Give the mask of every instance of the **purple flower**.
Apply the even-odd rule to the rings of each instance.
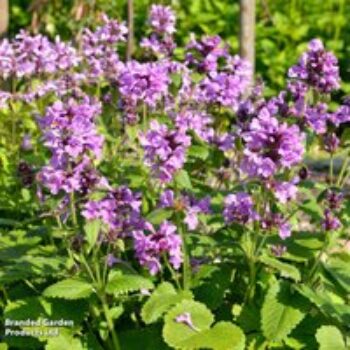
[[[242,97],[248,90],[247,90],[251,83],[251,72],[249,64],[239,58],[239,56],[229,56],[227,66],[224,71],[219,71],[211,70],[208,74],[196,87],[194,93],[194,99],[200,102],[209,104],[216,103],[225,107],[229,107],[236,111],[238,110],[240,101]]]
[[[0,41],[0,75],[2,79],[6,79],[11,76],[14,72],[15,65],[14,62],[15,58],[13,46],[7,39],[4,39]]]
[[[70,193],[74,191],[79,191],[85,194],[94,187],[99,185],[103,186],[106,184],[106,180],[100,176],[94,168],[92,161],[93,158],[100,158],[102,153],[103,137],[96,132],[95,119],[100,112],[101,105],[86,97],[81,102],[70,98],[65,104],[59,100],[51,106],[47,108],[45,116],[39,119],[39,124],[42,129],[44,136],[44,144],[52,153],[50,164],[44,167],[39,174],[39,180],[50,190],[52,194],[57,194],[61,190]]]
[[[275,117],[271,116],[267,108],[263,107],[257,118],[253,119],[249,126],[249,130],[243,133],[243,139],[245,143],[244,157],[240,169],[250,176],[259,176],[267,178],[273,175],[281,169],[288,169],[297,164],[301,161],[304,151],[303,141],[304,137],[299,128],[295,125],[290,126],[285,123],[281,124]]]
[[[283,240],[291,236],[292,233],[290,224],[288,222],[283,216],[281,213],[274,213],[269,210],[267,210],[265,214],[265,216],[261,222],[261,225],[263,229],[271,230],[272,229],[277,229],[279,237]]]
[[[337,60],[333,53],[325,51],[323,44],[319,39],[313,39],[309,44],[308,51],[302,55],[297,65],[290,68],[288,74],[289,78],[296,78],[301,80],[311,87],[315,88],[322,93],[329,93],[334,90],[339,89],[340,85],[339,69]]]
[[[344,197],[343,193],[337,193],[331,190],[327,190],[326,195],[326,200],[328,205],[330,209],[334,210],[339,209],[342,205],[344,198]]]
[[[214,131],[211,125],[212,123],[212,118],[206,113],[194,110],[185,110],[176,114],[175,118],[175,125],[180,129],[184,131],[192,130],[199,138],[209,143],[214,137]]]
[[[316,106],[312,107],[307,107],[305,111],[305,117],[306,121],[311,128],[318,134],[322,134],[326,133],[327,129],[327,122],[330,118],[330,114],[328,113],[327,112],[328,106],[324,103],[318,103]]]
[[[112,267],[120,260],[118,259],[112,254],[108,254],[106,258],[106,262],[108,267]]]
[[[23,137],[21,145],[21,149],[27,151],[29,151],[33,149],[32,140],[30,135],[26,134]]]
[[[134,194],[129,188],[122,186],[115,190],[111,190],[102,200],[91,200],[84,204],[84,208],[82,211],[82,215],[88,220],[100,219],[108,228],[108,235],[107,239],[113,241],[117,238],[130,236],[133,230],[138,229],[142,224],[140,212],[141,204],[141,199],[139,194]]]
[[[127,28],[123,23],[119,23],[118,21],[109,19],[105,14],[102,18],[104,23],[93,32],[88,29],[85,29],[82,36],[82,45],[83,55],[89,67],[88,73],[91,78],[95,78],[103,77],[109,80],[116,80],[119,73],[124,66],[122,62],[120,61],[119,56],[116,51],[116,46],[118,43],[126,40]]]
[[[324,218],[322,224],[323,229],[326,231],[334,231],[340,228],[341,227],[341,223],[339,219],[334,215],[330,209],[325,209],[324,214]]]
[[[174,13],[171,8],[167,6],[157,5],[153,4],[151,7],[149,17],[149,23],[152,28],[156,33],[161,34],[173,34],[175,31],[175,26],[176,18]]]
[[[153,33],[150,37],[142,39],[140,45],[143,48],[149,51],[155,55],[157,56],[159,55],[170,56],[173,52],[176,47],[176,45],[172,36],[168,35],[161,37],[157,34]]]
[[[252,199],[250,195],[246,193],[242,192],[237,192],[239,193],[229,195],[225,198],[224,203],[224,208],[223,215],[226,223],[229,224],[233,222],[237,222],[241,224],[246,224],[256,220],[258,220],[259,216],[254,209],[254,204]]]
[[[334,125],[338,127],[340,124],[345,123],[350,121],[350,101],[346,101],[346,103],[338,108],[336,112],[330,115],[330,119]]]
[[[277,257],[281,257],[287,250],[286,246],[284,246],[280,244],[275,244],[277,245],[271,245],[270,249],[271,249],[272,254],[276,256]]]
[[[288,182],[284,181],[286,182],[277,182],[272,185],[272,189],[274,194],[276,198],[280,203],[284,204],[291,200],[295,199],[298,191],[297,187],[294,182]]]
[[[331,153],[335,153],[338,148],[340,144],[340,140],[339,139],[336,135],[335,133],[331,133],[324,136],[324,148],[327,152]]]
[[[156,177],[160,179],[163,182],[167,182],[171,181],[176,171],[182,168],[184,164],[186,151],[191,143],[191,139],[181,130],[169,130],[166,125],[160,124],[155,120],[151,120],[149,132],[148,130],[146,134],[140,134],[140,142],[144,149],[145,155],[145,164],[151,168]]]
[[[137,106],[144,104],[154,109],[158,103],[167,96],[170,79],[167,66],[159,63],[140,63],[136,61],[132,61],[127,63],[121,71],[118,82],[122,101],[122,106],[126,115],[135,115],[137,110]]]
[[[203,36],[198,42],[192,34],[189,44],[187,46],[186,61],[185,61],[187,65],[196,67],[199,72],[215,72],[218,68],[218,62],[220,58],[228,58],[228,48],[223,46],[222,39],[218,36]]]
[[[165,190],[160,197],[160,207],[164,208],[171,207],[177,210],[185,211],[185,217],[184,221],[186,224],[189,230],[195,230],[199,223],[198,214],[210,214],[210,197],[208,196],[198,200],[192,196],[185,194],[181,195],[180,198],[175,198],[173,190]]]
[[[186,325],[190,328],[195,331],[199,331],[199,329],[198,328],[194,326],[191,315],[189,312],[185,312],[181,314],[177,316],[176,315],[175,322],[180,323],[182,323]]]
[[[140,264],[148,269],[151,275],[156,275],[161,269],[161,259],[164,254],[168,255],[170,264],[172,265],[175,270],[179,269],[182,263],[182,254],[181,250],[182,242],[181,238],[176,231],[176,226],[167,221],[163,221],[158,230],[155,230],[153,226],[149,223],[145,223],[144,228],[133,232],[135,253]]]

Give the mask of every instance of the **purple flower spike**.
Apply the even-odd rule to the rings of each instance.
[[[324,212],[324,218],[322,224],[323,229],[326,231],[335,231],[341,227],[341,223],[339,219],[334,215],[330,209],[326,209]]]
[[[176,18],[174,13],[171,8],[167,6],[157,5],[153,4],[151,7],[149,18],[149,22],[152,28],[156,33],[161,34],[173,34],[175,31],[175,26]]]
[[[156,120],[152,120],[150,124],[150,128],[148,132],[140,135],[140,142],[144,149],[145,153],[145,164],[150,167],[155,176],[163,182],[170,182],[172,179],[176,171],[181,169],[185,162],[186,149],[191,145],[191,139],[181,130],[169,130],[167,126],[163,124],[159,124]]]
[[[224,209],[223,214],[225,222],[229,224],[233,222],[237,222],[242,224],[246,224],[253,221],[258,220],[259,216],[253,209],[253,201],[250,195],[246,193],[242,192],[237,192],[239,193],[229,195],[225,198],[224,203]]]
[[[281,124],[275,117],[271,116],[270,112],[267,108],[263,108],[256,119],[255,117],[250,124],[249,130],[243,133],[243,139],[246,143],[246,147],[244,151],[245,155],[241,164],[242,171],[253,177],[258,176],[264,178],[272,177],[280,169],[288,169],[297,164],[301,161],[304,151],[303,140],[304,142],[304,136],[296,125],[289,126],[285,123]]]
[[[144,228],[133,232],[135,252],[140,264],[148,269],[151,275],[156,275],[161,269],[161,264],[160,260],[163,254],[167,254],[170,262],[174,269],[178,270],[183,262],[182,253],[181,249],[182,243],[181,237],[176,233],[176,226],[167,221],[163,221],[158,230],[155,230],[153,226],[149,223],[144,223]]]
[[[337,59],[332,52],[329,52],[325,50],[322,42],[318,39],[313,39],[309,44],[308,51],[303,54],[300,59],[298,64],[290,68],[288,74],[290,78],[295,78],[300,80],[307,84],[308,86],[313,87],[322,93],[329,93],[340,88],[339,68]]]

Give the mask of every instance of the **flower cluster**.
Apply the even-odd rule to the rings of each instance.
[[[180,198],[175,198],[174,192],[168,189],[163,192],[160,197],[160,207],[165,208],[173,208],[176,210],[185,211],[185,216],[184,220],[189,230],[195,230],[198,226],[199,222],[198,215],[201,214],[210,214],[210,197],[208,196],[198,200],[192,196],[185,194],[180,196]]]
[[[147,63],[140,63],[136,61],[132,61],[127,63],[120,73],[118,81],[120,96],[121,94],[122,106],[128,120],[137,120],[136,114],[138,105],[143,104],[152,108],[155,108],[158,102],[165,98],[168,93],[168,88],[170,80],[167,67],[161,64]]]
[[[334,54],[325,50],[322,42],[318,39],[314,39],[309,44],[308,51],[303,54],[300,59],[298,64],[290,68],[288,75],[291,78],[295,78],[299,79],[309,86],[314,88],[322,93],[329,93],[339,88],[340,84],[338,61]]]
[[[341,223],[337,215],[342,205],[344,197],[343,193],[338,193],[331,190],[326,191],[326,198],[325,196],[326,204],[326,208],[324,211],[324,218],[322,224],[323,229],[326,231],[333,231],[338,229],[341,227]]]
[[[150,124],[150,130],[146,133],[140,135],[140,142],[144,149],[145,155],[145,164],[151,168],[155,176],[163,182],[167,182],[171,181],[176,171],[182,168],[185,160],[186,149],[191,145],[191,140],[189,136],[187,136],[185,132],[180,129],[174,130],[169,130],[167,126],[163,124],[159,124],[156,120],[152,120]]]
[[[226,223],[230,223],[235,222],[242,224],[246,224],[255,221],[259,219],[259,215],[254,209],[254,205],[252,197],[248,193],[242,192],[237,192],[239,193],[229,195],[225,198],[224,203],[224,208],[223,215]]]
[[[116,79],[123,66],[115,49],[117,44],[126,40],[127,28],[123,23],[120,23],[116,20],[110,20],[105,14],[102,18],[104,24],[100,26],[93,32],[89,29],[85,29],[82,38],[82,52],[84,57],[88,64],[88,75],[92,78],[98,78],[102,76],[112,80]]]
[[[176,18],[174,13],[170,7],[159,5],[152,5],[150,10],[149,19],[149,25],[151,26],[152,32],[149,37],[143,38],[141,41],[140,46],[150,51],[156,55],[161,55],[170,56],[175,48],[176,46],[173,37],[175,30],[175,26]]]
[[[62,190],[67,193],[75,191],[84,192],[105,181],[98,174],[91,160],[100,158],[102,154],[103,136],[99,134],[96,129],[95,120],[96,116],[100,114],[101,109],[100,104],[95,102],[86,96],[81,102],[74,99],[70,99],[65,103],[58,101],[51,106],[47,108],[46,115],[38,120],[43,132],[44,144],[51,152],[52,156],[49,165],[45,166],[39,174],[39,178],[44,185],[49,189],[52,194],[56,194]]]
[[[304,151],[303,140],[304,138],[298,126],[294,125],[289,126],[287,123],[280,123],[277,118],[271,115],[270,111],[265,106],[259,113],[257,117],[253,119],[249,126],[249,130],[243,132],[243,139],[245,143],[244,157],[241,166],[242,171],[246,173],[250,176],[258,176],[263,178],[267,178],[274,175],[281,169],[288,169],[297,164],[301,161]]]
[[[100,219],[108,228],[108,239],[113,241],[117,238],[124,237],[131,237],[132,231],[142,226],[142,222],[140,210],[141,204],[141,199],[139,194],[134,194],[129,188],[122,186],[115,190],[110,190],[108,194],[101,200],[90,200],[84,204],[84,207],[81,214],[88,220]]]
[[[79,64],[80,59],[75,48],[69,44],[62,42],[58,37],[55,42],[51,42],[48,38],[42,35],[37,35],[33,36],[22,30],[12,41],[3,40],[0,45],[0,76],[5,79],[11,76],[18,78],[37,76],[45,74],[52,74],[58,71],[65,71],[75,67]]]
[[[181,248],[182,242],[181,238],[177,233],[177,227],[168,221],[163,221],[157,230],[149,223],[144,223],[144,230],[135,230],[133,233],[136,256],[142,266],[146,267],[153,276],[161,270],[161,257],[168,255],[169,262],[176,270],[180,268],[182,261],[182,253]]]

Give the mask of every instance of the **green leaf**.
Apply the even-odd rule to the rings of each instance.
[[[344,343],[343,337],[340,331],[334,326],[322,326],[317,330],[316,337],[318,344],[320,345],[319,350],[346,350],[346,347]]]
[[[157,225],[161,224],[164,220],[168,219],[172,216],[173,212],[171,210],[162,208],[158,208],[150,212],[146,217],[147,221],[151,222],[152,224]]]
[[[179,189],[187,189],[191,190],[192,188],[192,184],[188,172],[184,170],[180,170],[176,175],[174,180],[176,184]]]
[[[281,283],[276,283],[271,286],[266,295],[261,312],[261,325],[264,336],[269,340],[280,341],[287,337],[290,333],[299,323],[305,316],[303,312],[298,308],[291,306],[295,295],[292,295],[289,290],[289,286]]]
[[[194,158],[198,158],[202,160],[206,160],[208,158],[209,154],[209,150],[207,146],[201,145],[193,145],[189,148],[188,153],[188,155],[194,157]]]
[[[182,346],[184,341],[189,340],[194,336],[200,331],[209,330],[214,318],[211,312],[204,304],[194,301],[185,300],[173,307],[166,315],[164,319],[163,337],[167,344],[178,349],[182,343]],[[182,323],[177,323],[174,318],[186,312],[189,313],[191,317],[192,322],[197,331],[186,325]]]
[[[65,279],[54,284],[50,286],[44,290],[43,295],[47,297],[58,298],[68,299],[70,300],[87,298],[93,293],[93,289],[92,285],[84,281],[73,279]]]
[[[153,289],[154,287],[153,283],[148,279],[144,277],[139,275],[127,274],[123,274],[118,271],[112,275],[107,284],[106,288],[106,292],[110,294],[116,294],[114,295],[125,294],[143,289]]]
[[[165,322],[163,330],[163,336],[167,344],[177,349],[187,349],[185,350],[200,349],[227,350],[243,350],[245,345],[245,337],[243,332],[239,327],[228,322],[219,322],[211,328],[210,327],[214,320],[211,312],[204,304],[193,301],[185,300],[173,307],[165,317]],[[176,318],[185,313],[189,313],[193,326],[180,322],[176,322]]]
[[[101,227],[101,221],[99,220],[93,220],[88,222],[84,225],[84,229],[86,234],[86,238],[89,246],[89,250],[91,250],[94,246],[96,244]]]
[[[45,350],[60,350],[64,349],[75,350],[84,350],[80,340],[72,336],[61,332],[57,337],[51,337],[48,341],[46,347],[45,345]]]
[[[301,280],[301,276],[299,270],[294,266],[280,261],[274,258],[267,256],[261,256],[260,259],[261,262],[275,269],[279,272],[282,277],[290,278],[297,282]]]
[[[150,297],[143,306],[141,312],[141,316],[144,322],[148,324],[156,322],[165,312],[169,310],[172,306],[185,299],[192,299],[192,295],[191,292],[181,291],[177,292],[171,283],[167,282],[162,282],[154,291]]]
[[[201,349],[206,348],[217,350],[243,350],[245,346],[245,337],[243,331],[237,326],[229,322],[218,322],[214,327],[209,330],[206,330],[195,335],[191,338],[179,344],[181,348],[188,349]]]

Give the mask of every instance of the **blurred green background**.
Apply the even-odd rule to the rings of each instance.
[[[310,39],[318,37],[324,41],[328,49],[333,50],[339,59],[343,81],[343,93],[350,93],[350,0],[256,0],[257,4],[256,33],[256,72],[265,80],[271,94],[275,92],[284,85],[287,70],[298,58]],[[35,32],[43,32],[53,37],[58,34],[66,39],[70,39],[85,26],[95,26],[97,13],[106,12],[109,16],[126,20],[126,14],[127,0],[10,0],[10,36],[14,35],[23,27],[31,28]],[[234,50],[238,52],[239,12],[239,0],[165,0],[161,1],[143,0],[134,0],[135,14],[135,35],[139,39],[145,31],[145,23],[149,6],[154,3],[171,5],[175,8],[178,18],[178,25],[177,40],[180,44],[185,43],[190,32],[194,32],[198,34],[219,34],[228,41]]]

